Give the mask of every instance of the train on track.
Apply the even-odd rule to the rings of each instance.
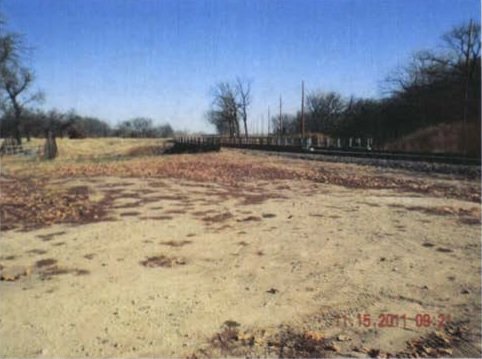
[[[377,149],[374,145],[373,138],[339,138],[333,139],[326,136],[285,136],[252,136],[247,138],[243,137],[203,136],[176,137],[175,144],[181,149],[185,148],[190,152],[218,151],[222,147],[264,151],[271,151],[293,153],[305,153],[315,155],[368,158],[398,161],[420,161],[424,162],[474,166],[481,166],[481,158],[462,156],[458,154],[442,153],[432,153],[389,151]]]

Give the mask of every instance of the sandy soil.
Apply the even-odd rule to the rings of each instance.
[[[0,283],[0,355],[6,357],[137,357],[270,356],[322,354],[328,356],[366,356],[416,352],[421,356],[480,356],[481,287],[480,204],[463,198],[391,189],[352,188],[307,180],[251,180],[240,185],[148,177],[50,178],[49,185],[86,186],[90,197],[98,202],[109,195],[108,220],[82,224],[60,223],[34,229],[18,229],[1,232],[0,267],[4,279]],[[443,186],[456,188],[466,185],[464,181],[391,171],[384,175],[439,183]],[[399,315],[398,323],[383,328],[379,319],[388,313]],[[351,171],[375,171],[380,176],[380,170],[330,164],[332,169]],[[296,338],[302,338],[318,351],[295,350]],[[429,313],[431,321],[425,328],[414,320]],[[370,317],[370,326],[365,327],[358,316]],[[418,339],[425,349],[412,349]],[[443,343],[434,343],[433,334]]]

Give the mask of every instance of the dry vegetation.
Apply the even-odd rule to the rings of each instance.
[[[150,139],[113,139],[59,140],[59,158],[52,162],[26,158],[3,158],[2,173],[8,177],[21,179],[17,182],[5,180],[5,195],[20,193],[17,202],[23,202],[22,193],[28,193],[31,189],[32,184],[41,188],[46,179],[106,176],[168,178],[227,184],[235,186],[240,186],[251,181],[262,180],[302,180],[346,186],[350,188],[387,189],[425,193],[438,196],[466,199],[475,202],[479,201],[479,186],[475,185],[461,186],[457,187],[415,179],[409,176],[403,177],[375,170],[364,171],[353,165],[316,164],[270,157],[253,156],[234,151],[202,155],[152,156],[159,153],[163,146],[163,141]],[[8,187],[18,185],[18,190]]]
[[[55,162],[48,162],[23,158],[4,158],[2,168],[5,175],[0,178],[2,187],[0,219],[3,230],[19,227],[32,228],[55,223],[86,223],[108,219],[107,210],[115,196],[115,191],[106,193],[98,201],[93,201],[86,186],[66,186],[70,179],[104,177],[108,176],[125,177],[164,178],[222,184],[237,187],[242,187],[254,181],[303,180],[361,189],[390,189],[409,192],[424,193],[439,197],[460,198],[478,203],[480,196],[480,187],[475,183],[469,183],[462,186],[453,186],[441,182],[437,183],[370,170],[361,170],[354,165],[320,164],[267,157],[252,156],[235,151],[197,155],[152,156],[155,140],[111,139],[90,139],[86,140],[59,140],[60,156]],[[62,183],[52,181],[63,179]],[[162,148],[162,144],[158,144],[158,148]]]
[[[464,127],[463,122],[445,123],[425,128],[420,129],[409,135],[403,137],[387,145],[385,149],[390,150],[394,150],[414,152],[424,152],[464,154],[465,149],[467,156],[480,157],[481,153],[481,121],[474,123],[471,122],[467,124],[466,133],[467,138],[465,140]]]
[[[294,357],[370,356],[435,357],[457,355],[476,356],[481,353],[474,338],[481,333],[476,313],[480,313],[480,247],[480,181],[442,175],[428,175],[356,165],[304,161],[232,151],[194,155],[151,156],[156,142],[149,140],[93,139],[59,141],[59,158],[50,163],[26,158],[2,157],[0,212],[2,236],[0,264],[0,294],[10,297],[1,311],[0,334],[8,337],[1,355],[20,356],[168,356],[191,355],[195,357],[241,356]],[[381,313],[389,311],[400,313],[450,313],[455,319],[442,328],[366,330],[339,325],[340,315],[356,318],[357,313]],[[50,307],[67,306],[69,310],[58,315],[71,327],[59,327],[48,312]],[[27,315],[33,326],[27,334],[16,331],[16,318]],[[21,311],[12,302],[30,301],[35,294],[37,311]],[[40,343],[25,346],[36,327],[46,333]],[[79,328],[84,328],[91,342],[78,343]],[[133,333],[146,333],[140,339]]]

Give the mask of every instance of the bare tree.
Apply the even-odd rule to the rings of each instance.
[[[22,120],[22,115],[27,105],[32,102],[41,101],[44,95],[40,92],[30,94],[29,91],[33,81],[33,75],[28,69],[20,68],[20,69],[13,71],[8,70],[0,72],[0,88],[6,97],[6,112],[13,115],[13,117],[15,124],[15,131],[14,135],[16,138],[18,143],[21,143],[21,130],[26,131],[27,139],[30,140],[29,129],[25,129]]]
[[[250,104],[251,100],[251,82],[246,80],[245,82],[238,77],[236,80],[236,91],[238,98],[238,104],[240,113],[244,126],[245,137],[248,138],[247,117],[247,110]]]
[[[421,51],[415,54],[407,65],[398,69],[388,77],[385,83],[391,96],[392,109],[398,108],[390,117],[398,121],[400,128],[413,128],[429,126],[436,123],[462,120],[463,126],[463,136],[462,143],[467,146],[468,132],[467,121],[478,122],[480,127],[480,67],[481,45],[480,39],[481,31],[480,24],[472,20],[464,24],[455,27],[442,37],[442,48],[432,51]],[[462,152],[468,152],[465,147]]]
[[[230,138],[239,136],[240,132],[238,113],[239,106],[237,100],[237,94],[236,87],[226,82],[222,82],[217,84],[213,91],[213,97],[212,110],[208,112],[207,117],[208,121],[215,126],[219,133],[224,134],[229,133]]]
[[[138,117],[131,120],[132,126],[134,130],[137,135],[137,137],[151,137],[151,133],[153,132],[153,123],[152,119],[143,117]]]
[[[408,64],[398,68],[390,73],[385,80],[385,91],[389,94],[399,94],[414,88],[419,88],[429,86],[435,82],[444,79],[449,72],[450,62],[446,56],[440,56],[430,51],[424,50],[418,52],[413,55]]]
[[[467,133],[467,121],[471,98],[470,89],[478,68],[480,68],[481,39],[480,41],[481,31],[481,25],[470,19],[469,23],[454,28],[442,37],[444,41],[451,53],[452,63],[453,67],[464,80],[463,118],[464,154],[467,151],[466,146],[468,134]],[[480,104],[477,117],[480,122]]]
[[[0,21],[0,98],[1,108],[5,116],[12,117],[14,123],[13,134],[20,145],[21,141],[21,131],[23,130],[22,115],[23,111],[29,103],[42,100],[44,95],[40,92],[30,92],[34,78],[33,73],[21,64],[20,56],[22,44],[21,39],[18,35],[5,31],[4,22]],[[27,136],[29,140],[29,133],[27,130]]]
[[[462,73],[466,74],[468,70],[473,70],[477,65],[478,58],[480,60],[481,44],[480,38],[481,32],[481,25],[471,20],[467,23],[456,27],[442,37],[443,41],[450,52],[449,54],[452,60],[453,65],[461,67]]]
[[[331,133],[335,128],[337,120],[340,118],[345,108],[345,103],[342,97],[338,94],[334,92],[323,93],[318,91],[317,93],[313,93],[307,96],[307,108],[309,112],[309,120],[308,124],[311,132],[316,132]]]

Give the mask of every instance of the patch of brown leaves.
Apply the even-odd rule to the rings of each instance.
[[[26,169],[23,177],[0,177],[0,231],[18,228],[27,230],[56,223],[87,223],[107,220],[106,212],[114,199],[131,197],[139,201],[121,204],[116,208],[127,208],[136,207],[144,203],[165,200],[187,201],[188,197],[183,195],[147,196],[140,197],[139,193],[128,193],[116,186],[103,190],[105,197],[102,201],[94,203],[89,200],[89,188],[81,186],[67,190],[49,191],[46,186],[61,178],[67,185],[70,178],[87,176],[90,180],[96,176],[144,177],[179,179],[224,185],[224,190],[213,190],[212,194],[222,199],[241,198],[241,205],[259,204],[270,198],[283,198],[284,185],[278,185],[279,191],[267,191],[256,185],[261,181],[271,183],[281,180],[306,180],[320,183],[333,184],[358,189],[390,189],[398,191],[421,193],[439,197],[449,197],[480,202],[480,188],[473,183],[448,185],[439,183],[423,177],[415,179],[409,176],[384,175],[378,172],[365,169],[326,166],[309,162],[276,160],[253,156],[221,152],[214,154],[163,156],[116,161],[68,163],[59,162],[52,166],[43,167],[33,174],[31,170]],[[467,224],[480,224],[480,212],[479,215],[459,214],[460,221]],[[226,213],[218,216],[206,216],[202,219],[207,223],[223,222],[230,218]],[[245,191],[249,186],[253,187],[249,193]]]
[[[148,158],[138,158],[130,160],[90,163],[86,162],[73,164],[59,164],[53,168],[44,168],[44,173],[48,172],[55,177],[88,176],[154,177],[161,178],[171,178],[202,182],[209,182],[236,186],[254,181],[305,180],[342,186],[350,188],[377,189],[392,189],[405,192],[413,192],[445,197],[457,198],[476,202],[480,202],[480,187],[473,185],[455,186],[432,183],[426,178],[414,179],[408,176],[390,176],[366,169],[358,171],[357,169],[345,170],[341,167],[328,164],[297,161],[288,162],[282,159],[275,159],[256,156],[243,155],[236,153],[222,152],[216,153],[189,155],[163,156]]]
[[[31,179],[6,177],[2,176],[0,180],[1,195],[0,196],[0,230],[4,231],[17,228],[28,230],[56,223],[83,223],[94,222],[103,220],[106,214],[105,207],[100,203],[93,203],[89,201],[88,189],[84,186],[56,191],[49,191],[46,187],[47,180],[43,179]]]
[[[387,352],[377,348],[353,345],[354,337],[343,334],[328,336],[317,330],[297,329],[289,326],[281,325],[278,330],[274,331],[262,329],[242,330],[239,323],[232,321],[226,321],[219,332],[213,335],[209,340],[209,347],[191,355],[191,358],[222,356],[227,357],[233,356],[238,357],[254,357],[305,358],[348,357],[358,353],[367,357],[380,358],[408,358],[412,357],[433,358],[458,356],[456,357],[480,357],[480,349],[470,344],[467,340],[467,328],[459,324],[450,323],[441,331],[434,331],[407,341],[405,349],[399,352]]]
[[[416,211],[428,214],[440,216],[454,216],[458,217],[459,222],[466,224],[475,225],[480,225],[481,221],[481,207],[474,207],[470,209],[446,206],[431,207],[415,206],[405,206],[397,204],[394,204],[390,207],[397,208],[403,208],[410,211]]]

